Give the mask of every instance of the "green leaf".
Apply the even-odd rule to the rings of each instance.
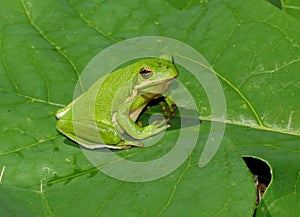
[[[300,25],[298,21],[264,1],[256,0],[167,1],[109,1],[49,0],[41,1],[35,0],[7,1],[1,0],[0,39],[0,173],[0,216],[200,216],[253,216],[256,196],[252,175],[242,160],[242,156],[253,156],[267,162],[272,170],[272,181],[257,211],[256,216],[299,216],[300,156],[299,136],[300,132],[300,102],[298,98],[300,83],[298,72],[300,61]],[[226,129],[220,148],[211,161],[204,167],[197,166],[210,132],[210,127],[216,120],[212,119],[209,101],[203,89],[194,83],[185,85],[197,101],[202,121],[198,142],[188,159],[171,174],[154,181],[137,183],[121,181],[106,175],[92,165],[78,146],[59,134],[55,128],[55,111],[72,101],[74,89],[82,71],[91,59],[102,50],[122,40],[144,35],[154,35],[174,38],[191,46],[205,57],[218,77],[224,91],[227,106]],[[132,161],[143,161],[162,157],[171,150],[180,131],[178,119],[173,118],[173,126],[156,146],[120,151],[118,155]],[[189,77],[182,68],[179,81],[189,81]]]
[[[296,0],[266,0],[268,1],[277,7],[281,9],[288,14],[293,17],[299,20],[300,20],[300,2]]]
[[[282,1],[282,8],[284,11],[292,16],[297,19],[300,20],[300,5],[299,1],[293,0],[286,0]]]
[[[278,0],[265,0],[267,1],[274,5],[275,6],[281,9],[282,9],[282,4],[281,6],[282,1]]]

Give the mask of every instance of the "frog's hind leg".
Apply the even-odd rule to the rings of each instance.
[[[143,143],[132,141],[125,141],[127,142],[122,141],[116,145],[97,144],[94,143],[87,145],[86,142],[82,143],[76,141],[79,145],[85,148],[90,149],[94,149],[92,150],[106,148],[118,150],[126,149],[130,149],[132,147],[143,147],[144,145]]]
[[[116,145],[110,145],[99,143],[92,142],[82,139],[71,134],[66,134],[67,137],[78,144],[82,147],[86,149],[93,150],[105,148],[120,150],[123,149],[128,149],[134,146],[135,147],[142,147],[143,145],[143,143],[141,143],[133,141],[128,141],[124,142],[123,140],[119,143]]]
[[[159,102],[159,104],[161,107],[163,112],[166,114],[169,112],[171,116],[175,116],[176,114],[175,110],[177,107],[172,97],[171,96],[167,96],[163,99],[165,100]],[[163,102],[164,101],[167,104],[168,108],[165,107]],[[169,116],[168,119],[170,118]]]
[[[99,149],[105,148],[114,149],[122,149],[124,148],[114,145],[108,145],[100,143],[96,143],[85,140],[82,139],[71,134],[66,134],[67,137],[75,142],[82,147],[86,149],[94,150]]]
[[[124,147],[115,145],[98,144],[94,144],[94,143],[91,145],[87,145],[83,143],[81,143],[77,141],[78,144],[83,147],[87,149],[91,149],[93,150],[106,148],[113,149],[124,149]]]

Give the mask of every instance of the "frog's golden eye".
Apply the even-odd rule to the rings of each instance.
[[[139,72],[142,77],[142,78],[147,79],[151,77],[153,75],[152,70],[153,69],[147,68],[141,68]]]

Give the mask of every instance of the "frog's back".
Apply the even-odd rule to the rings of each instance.
[[[115,71],[109,74],[100,82],[96,84],[97,85],[92,87],[97,89],[95,92],[99,93],[96,96],[96,102],[95,106],[96,112],[96,119],[101,120],[111,121],[113,113],[117,110],[119,106],[123,104],[128,96],[131,94],[132,88],[132,73],[124,68],[120,69]]]

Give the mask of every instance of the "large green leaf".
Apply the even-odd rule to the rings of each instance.
[[[142,1],[129,0],[125,2],[115,1],[81,1],[77,0],[41,1],[35,0],[7,1],[1,0],[0,77],[0,133],[0,171],[2,171],[0,189],[0,216],[184,216],[252,216],[255,208],[255,189],[252,176],[243,162],[242,155],[253,156],[265,160],[272,168],[273,179],[255,216],[299,216],[300,156],[299,136],[300,116],[300,102],[298,96],[300,85],[298,73],[300,58],[300,23],[266,2],[258,0],[248,1],[244,0],[178,1]],[[58,133],[55,128],[55,111],[71,101],[76,83],[86,65],[98,52],[115,43],[129,38],[146,35],[155,35],[173,38],[191,45],[205,57],[212,66],[222,85],[226,99],[227,107],[226,131],[220,148],[212,160],[204,167],[199,167],[198,163],[212,123],[210,109],[199,111],[203,120],[197,145],[185,163],[172,173],[158,180],[138,183],[126,182],[109,177],[94,167],[86,158],[81,149]],[[170,129],[161,143],[153,147],[127,150],[120,152],[123,157],[138,161],[160,157],[170,150],[180,129],[176,128]],[[200,108],[209,107],[205,93],[198,85],[187,86],[196,98]],[[185,80],[187,75],[182,72],[178,79]]]
[[[300,2],[296,0],[268,0],[268,1],[284,11],[295,18],[299,20],[300,18]]]

